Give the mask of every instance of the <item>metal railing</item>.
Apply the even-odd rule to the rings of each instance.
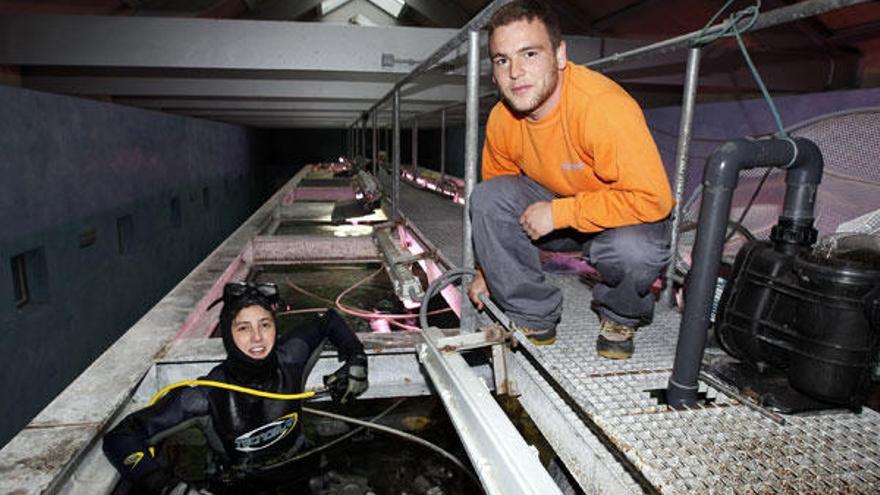
[[[399,219],[400,169],[400,121],[401,89],[415,78],[431,69],[457,47],[466,41],[468,46],[465,106],[464,198],[463,221],[463,268],[474,268],[472,229],[469,215],[470,195],[477,181],[476,172],[479,153],[478,133],[480,99],[495,93],[479,96],[480,60],[480,30],[495,11],[511,0],[494,0],[454,36],[418,66],[399,80],[387,94],[368,109],[349,129],[349,149],[355,153],[367,154],[365,136],[367,119],[372,119],[372,153],[374,168],[378,158],[378,112],[388,100],[392,100],[392,131],[393,163],[392,216]],[[678,228],[688,166],[688,160],[697,88],[701,48],[694,43],[698,38],[723,32],[729,28],[729,20],[725,20],[708,28],[592,61],[584,65],[593,69],[605,68],[653,54],[669,53],[689,47],[686,68],[679,133],[675,156],[674,192],[676,203],[673,213],[672,259],[665,277],[664,302],[671,303],[672,275],[678,250]],[[750,30],[755,31],[858,4],[866,3],[872,0],[807,0],[802,2],[759,14]],[[441,178],[446,172],[446,137],[447,111],[461,107],[462,103],[456,103],[419,114],[414,117],[440,112],[440,156]],[[462,283],[462,306],[461,325],[462,331],[472,331],[476,320],[466,294],[467,280]],[[417,162],[418,131],[417,124],[413,126],[413,164]]]
[[[365,153],[365,144],[358,146],[366,127],[357,125],[372,116],[375,124],[377,110],[390,98],[394,98],[395,114],[399,116],[399,96],[401,88],[429,70],[466,40],[469,44],[467,74],[468,90],[464,104],[466,111],[465,136],[465,219],[463,236],[464,250],[463,267],[473,268],[470,221],[468,216],[469,196],[475,182],[476,159],[478,127],[478,105],[480,99],[494,95],[494,92],[478,96],[471,88],[472,81],[479,81],[479,37],[474,41],[470,35],[483,27],[494,12],[511,0],[495,0],[488,5],[433,54],[397,82],[389,92],[366,111],[350,128],[355,153]],[[676,204],[673,214],[672,259],[665,275],[663,302],[671,303],[672,286],[671,279],[677,260],[681,206],[688,166],[689,147],[699,74],[700,48],[691,46],[698,37],[717,34],[729,28],[729,20],[724,20],[704,30],[695,31],[655,43],[611,55],[584,64],[587,68],[602,69],[650,55],[671,53],[689,47],[678,141],[675,156],[675,176],[673,180]],[[807,0],[759,14],[750,32],[771,27],[863,3],[867,3],[873,0]],[[446,164],[445,143],[446,111],[462,107],[462,102],[457,102],[416,116],[441,112],[441,174],[445,175]],[[395,167],[395,192],[399,179],[399,146],[394,153]],[[394,126],[395,142],[399,144],[399,122]],[[395,218],[399,204],[395,199],[393,206]],[[377,160],[376,145],[372,157]]]

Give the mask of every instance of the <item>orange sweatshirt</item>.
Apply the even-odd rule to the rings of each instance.
[[[488,120],[482,159],[482,176],[484,181],[500,175],[526,175],[557,195],[552,202],[553,225],[555,229],[571,227],[583,232],[596,232],[619,226],[658,221],[669,215],[673,202],[670,186],[656,146],[647,128],[642,111],[635,100],[613,81],[597,72],[569,62],[563,72],[563,84],[560,102],[549,115],[537,122],[515,115],[501,102],[495,105]]]

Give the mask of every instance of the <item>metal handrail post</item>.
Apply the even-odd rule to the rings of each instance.
[[[678,259],[679,228],[681,223],[682,203],[687,176],[689,150],[691,139],[694,109],[698,83],[701,49],[698,45],[689,50],[688,55],[680,124],[675,158],[676,172],[674,195],[676,200],[672,215],[672,228],[670,245],[672,250],[670,260],[665,272],[665,286],[661,300],[670,306],[674,305],[673,277]]]
[[[400,165],[400,98],[400,89],[394,91],[393,98],[393,121],[392,144],[393,148],[392,197],[392,220],[399,220]]]
[[[361,133],[361,148],[362,152],[363,160],[366,160],[367,153],[366,140],[366,116],[364,116],[361,121],[361,127],[360,125]]]
[[[414,173],[417,169],[418,161],[418,136],[419,128],[418,119],[414,117],[411,129],[411,163]]]
[[[446,153],[446,110],[441,111],[440,136],[440,179],[442,183],[445,179]]]
[[[378,177],[378,137],[377,132],[378,110],[373,112],[372,113],[372,131],[371,135],[372,153],[372,173]]]
[[[480,32],[476,30],[470,30],[468,38],[468,50],[466,88],[465,156],[463,226],[463,250],[462,267],[472,269],[475,265],[474,253],[472,240],[473,234],[472,225],[470,217],[470,196],[476,182],[476,174],[478,154],[479,106],[478,92],[479,88],[480,64]],[[462,292],[461,328],[462,332],[474,331],[476,318],[473,307],[467,303],[468,299],[467,293],[472,277],[464,277],[461,288]]]

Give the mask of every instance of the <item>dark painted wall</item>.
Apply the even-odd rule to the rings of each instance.
[[[446,128],[446,173],[462,178],[464,174],[464,158],[465,128],[461,126],[451,126]],[[430,169],[439,171],[441,167],[440,143],[441,133],[438,128],[423,128],[418,131],[418,165]],[[412,140],[410,128],[402,128],[401,133],[401,163],[407,165],[412,162]],[[482,152],[482,144],[486,127],[480,127],[478,138],[478,162]],[[380,149],[386,150],[384,141],[380,141]],[[371,153],[370,144],[368,140],[367,153]],[[478,167],[477,177],[481,176]]]
[[[777,129],[765,100],[761,99],[698,104],[694,111],[692,138],[689,156],[689,170],[685,198],[689,197],[699,184],[706,160],[714,150],[727,140],[750,136],[765,135],[775,133]],[[773,98],[784,127],[788,128],[810,119],[849,109],[880,106],[880,89],[875,88],[802,95],[785,96]],[[680,119],[681,106],[672,106],[646,110],[645,115],[650,129],[659,148],[671,181],[675,181],[675,157]]]
[[[112,104],[0,86],[0,333],[0,442],[1,446],[222,241],[261,203],[265,196],[258,183],[263,140],[259,132],[239,127],[145,111]],[[19,308],[14,287],[22,258],[31,299]]]
[[[699,104],[695,108],[690,158],[689,193],[693,190],[699,182],[705,162],[713,150],[728,139],[774,133],[775,125],[763,99],[745,100]],[[773,98],[784,125],[788,127],[812,118],[848,109],[880,106],[880,88],[777,97]],[[674,176],[674,157],[677,143],[681,106],[668,106],[644,110],[646,119],[660,151],[671,180]],[[464,167],[464,127],[447,127],[446,146],[446,169],[452,174],[462,178]],[[439,146],[440,134],[438,129],[424,129],[419,131],[419,165],[439,171],[440,155]],[[408,132],[405,128],[401,135],[402,163],[411,162],[410,141]],[[481,154],[485,128],[481,126],[478,140]]]
[[[269,152],[271,156],[270,166],[266,170],[268,180],[271,185],[276,188],[281,186],[306,164],[317,163],[331,161],[346,153],[346,143],[347,131],[342,129],[298,129],[282,130],[268,130],[269,140]]]

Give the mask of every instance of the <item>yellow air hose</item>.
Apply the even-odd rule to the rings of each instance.
[[[210,380],[190,380],[174,383],[163,388],[154,395],[149,402],[149,406],[153,406],[156,402],[170,391],[177,388],[187,386],[204,386],[225,389],[247,394],[271,399],[284,400],[299,400],[309,398],[315,395],[316,391],[310,391],[294,394],[283,394],[267,392],[251,388]]]

